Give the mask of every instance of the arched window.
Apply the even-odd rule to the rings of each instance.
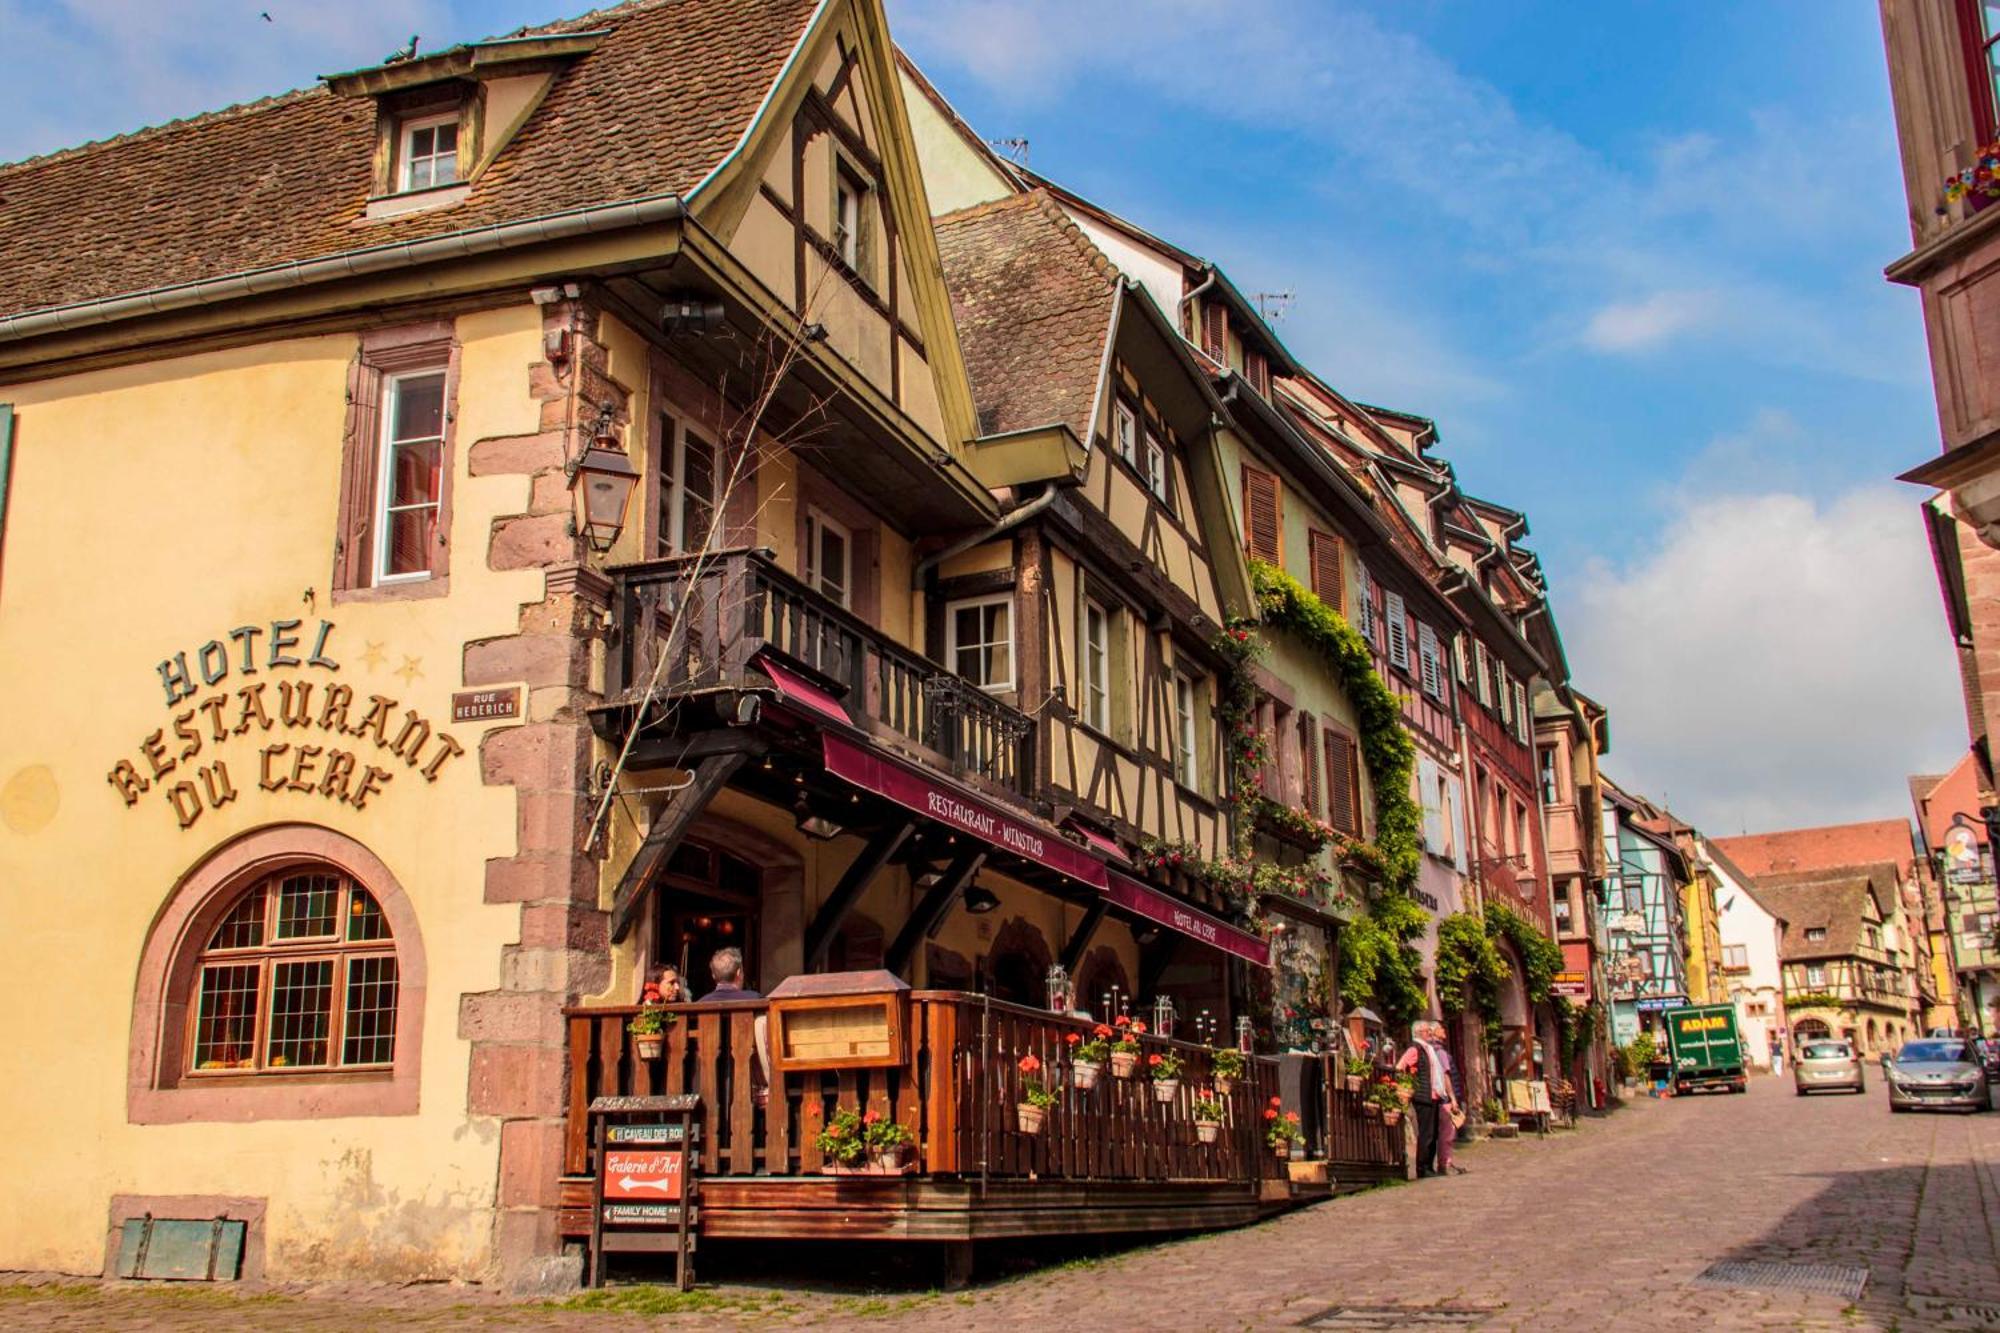
[[[399,973],[392,930],[378,900],[349,875],[325,863],[304,863],[261,877],[243,890],[211,932],[196,963],[194,991],[189,1003],[188,1070],[194,1074],[380,1068],[394,1063]]]
[[[127,1076],[128,1116],[136,1124],[301,1119],[418,1113],[428,968],[421,932],[411,899],[389,866],[364,845],[331,829],[283,823],[231,838],[196,862],[168,894],[144,942],[136,983]]]

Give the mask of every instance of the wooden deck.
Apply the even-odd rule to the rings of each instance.
[[[571,1082],[561,1224],[565,1236],[587,1236],[593,1171],[586,1110],[595,1096],[698,1093],[710,1109],[699,1224],[703,1237],[961,1242],[1044,1236],[1192,1231],[1244,1225],[1287,1207],[1404,1172],[1403,1136],[1361,1115],[1359,1099],[1334,1087],[1313,1061],[1310,1079],[1292,1081],[1309,1137],[1306,1155],[1325,1164],[1328,1180],[1296,1182],[1266,1145],[1264,1112],[1280,1094],[1278,1060],[1254,1056],[1224,1100],[1228,1107],[1218,1143],[1199,1143],[1192,1115],[1194,1097],[1213,1085],[1207,1048],[1146,1036],[1145,1053],[1172,1051],[1185,1065],[1174,1099],[1162,1103],[1146,1078],[1114,1079],[1109,1068],[1089,1091],[1070,1086],[1068,1033],[1088,1030],[1080,1021],[953,991],[912,994],[908,1062],[888,1069],[793,1073],[767,1085],[757,1041],[764,1004],[679,1007],[660,1059],[638,1060],[625,1028],[632,1009],[582,1009],[569,1012]],[[839,1109],[877,1112],[910,1128],[915,1172],[901,1177],[828,1175],[814,1138]],[[1021,1134],[1016,1121],[1021,1057],[1031,1052],[1043,1062],[1042,1077],[1061,1089],[1042,1135]]]

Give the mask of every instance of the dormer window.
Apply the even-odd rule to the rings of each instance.
[[[402,123],[399,180],[399,189],[405,192],[455,184],[458,180],[459,118],[455,113],[408,119]]]

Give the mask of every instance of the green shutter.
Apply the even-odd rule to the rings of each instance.
[[[14,410],[12,404],[0,403],[0,556],[4,556],[7,511],[14,426]]]

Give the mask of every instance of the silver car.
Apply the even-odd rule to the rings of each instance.
[[[1865,1093],[1865,1082],[1861,1063],[1850,1044],[1843,1040],[1827,1039],[1811,1039],[1804,1042],[1794,1063],[1795,1090],[1800,1097],[1813,1092],[1836,1090]]]
[[[1989,1107],[1989,1086],[1987,1073],[1971,1041],[1962,1037],[1918,1039],[1906,1042],[1893,1060],[1885,1059],[1884,1069],[1892,1112],[1902,1112],[1918,1106],[1980,1111]]]

